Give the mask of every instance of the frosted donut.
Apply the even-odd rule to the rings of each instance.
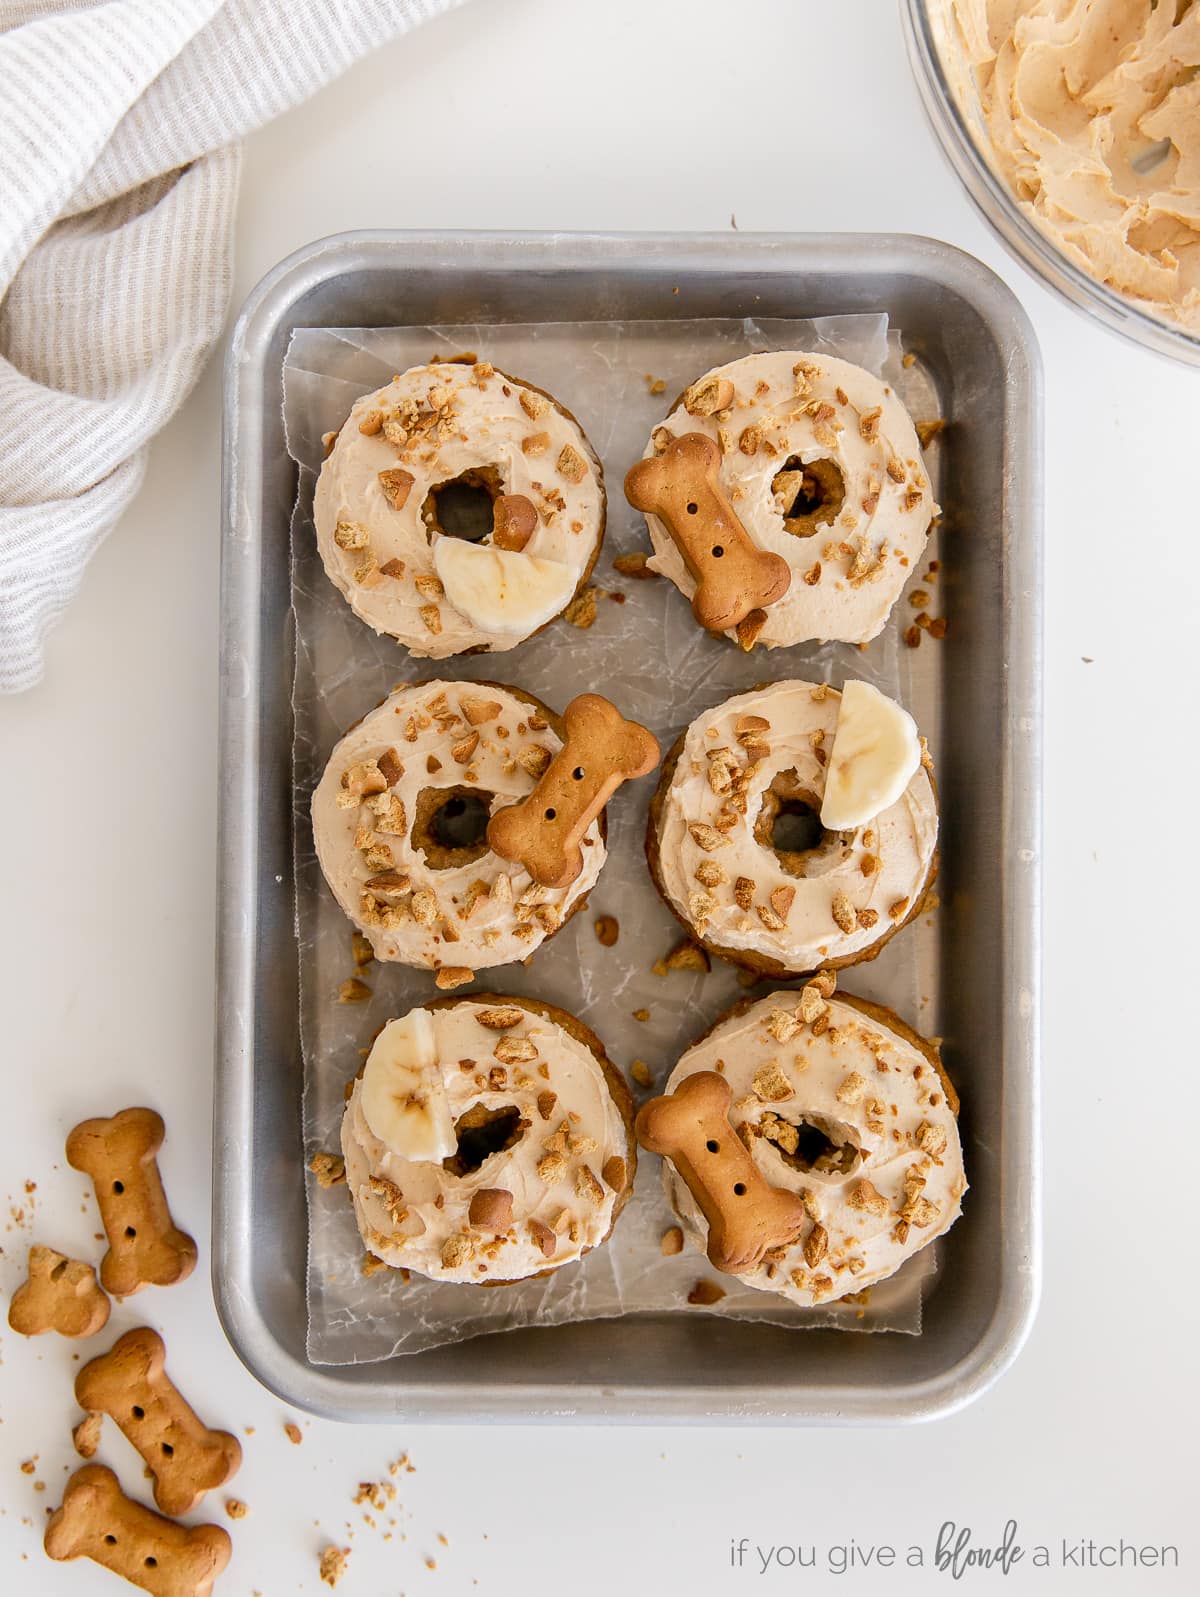
[[[582,840],[583,867],[578,877],[563,889],[536,885],[527,871],[491,852],[484,834],[492,813],[525,797],[562,744],[560,719],[535,697],[499,684],[434,680],[398,688],[338,742],[312,798],[312,819],[317,855],[328,885],[343,910],[371,943],[376,959],[420,967],[480,969],[526,958],[584,902],[606,859],[603,817],[591,823]]]
[[[601,466],[577,421],[549,396],[490,367],[446,362],[413,368],[357,401],[322,467],[314,496],[317,543],[327,574],[358,616],[377,632],[391,635],[418,657],[443,658],[473,650],[508,651],[561,613],[590,573],[603,536],[606,504]]]
[[[661,453],[672,439],[699,432],[720,445],[717,480],[753,545],[782,557],[792,574],[785,591],[727,636],[773,648],[811,640],[870,641],[881,630],[926,544],[930,522],[936,510],[913,422],[891,387],[863,368],[830,356],[786,351],[751,355],[714,369],[693,383],[650,439],[644,456]],[[690,600],[696,595],[697,581],[660,516],[646,514],[653,553],[647,567],[668,577]]]
[[[432,1003],[384,1026],[349,1097],[341,1130],[347,1182],[361,1234],[368,1250],[388,1264],[443,1281],[501,1285],[558,1269],[605,1242],[631,1191],[636,1165],[631,1096],[595,1034],[572,1015],[536,1000],[487,994]]]
[[[668,1093],[696,1071],[717,1071],[733,1090],[728,1119],[769,1185],[801,1196],[807,1217],[800,1235],[738,1279],[804,1306],[831,1301],[884,1279],[956,1221],[966,1187],[957,1119],[958,1101],[942,1070],[936,1048],[886,1008],[833,991],[833,980],[823,974],[798,993],[789,990],[738,1003],[683,1055],[667,1080]],[[672,1164],[663,1161],[664,1188],[690,1242],[703,1252],[708,1237],[705,1216]]]
[[[890,937],[919,911],[937,869],[938,809],[928,753],[919,741],[912,776],[895,801],[859,824],[834,829],[821,825],[831,754],[839,729],[842,694],[828,685],[786,680],[736,696],[695,718],[668,754],[650,810],[646,846],[651,875],[668,906],[706,949],[764,974],[779,975],[846,966],[875,956]]]

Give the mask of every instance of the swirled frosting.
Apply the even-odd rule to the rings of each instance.
[[[1200,5],[1144,0],[938,0],[930,6],[931,24],[957,99],[979,142],[1022,211],[1084,272],[1153,313],[1200,333]]]
[[[606,1238],[633,1177],[636,1156],[626,1119],[614,1098],[596,1053],[555,1018],[563,1013],[526,1000],[488,995],[428,1006],[435,1040],[435,1069],[455,1124],[489,1117],[513,1140],[468,1170],[449,1161],[406,1159],[375,1134],[364,1115],[362,1081],[356,1082],[343,1117],[342,1144],[349,1190],[365,1247],[389,1265],[448,1282],[516,1281],[575,1261]],[[497,1191],[511,1200],[496,1207]]]
[[[343,910],[371,941],[376,958],[418,966],[484,968],[523,959],[546,939],[594,884],[607,856],[598,820],[589,827],[583,840],[583,870],[569,887],[551,890],[534,883],[528,872],[487,850],[465,863],[434,864],[422,836],[414,841],[413,826],[443,790],[463,788],[485,797],[489,813],[525,798],[561,744],[543,705],[508,688],[488,683],[434,681],[398,688],[337,744],[312,799],[312,818],[317,854],[327,881]]]
[[[786,680],[733,697],[698,717],[689,727],[664,795],[657,830],[657,881],[671,905],[710,946],[772,959],[788,971],[800,972],[859,959],[889,935],[918,908],[937,856],[938,810],[928,767],[922,764],[897,802],[860,828],[828,834],[802,857],[803,876],[790,873],[774,849],[754,835],[762,804],[779,777],[804,796],[802,802],[819,812],[841,697],[835,688],[798,680]]]
[[[681,1058],[666,1084],[668,1092],[694,1072],[716,1070],[732,1087],[731,1122],[769,1184],[801,1194],[808,1216],[802,1236],[739,1279],[804,1306],[830,1301],[892,1275],[907,1258],[949,1229],[959,1215],[966,1184],[954,1106],[931,1055],[891,1012],[845,996],[825,998],[814,981],[801,993],[782,991],[731,1012]],[[691,1243],[703,1252],[708,1226],[696,1200],[669,1163],[663,1164],[666,1191]]]
[[[880,632],[926,542],[935,508],[913,423],[893,389],[865,369],[831,356],[785,351],[750,355],[709,372],[692,389],[716,379],[733,384],[733,402],[712,414],[688,413],[686,395],[651,437],[647,457],[670,436],[703,431],[722,448],[719,480],[752,542],[786,559],[793,577],[785,594],[766,608],[766,621],[756,639],[768,647],[786,646],[810,639],[868,642]],[[800,536],[784,521],[799,492],[800,467],[829,461],[841,477],[842,495],[827,499],[828,520],[817,510],[815,529]],[[646,517],[654,552],[647,566],[669,578],[690,600],[697,585],[661,519],[651,513]]]
[[[522,630],[489,631],[452,606],[435,569],[434,549],[442,534],[428,525],[422,512],[433,490],[468,473],[493,470],[499,494],[524,496],[537,514],[536,525],[519,555],[564,566],[572,576],[567,597],[589,569],[603,533],[605,500],[601,468],[580,426],[548,397],[484,364],[440,363],[411,369],[356,402],[320,472],[314,508],[318,547],[327,573],[359,617],[379,632],[393,636],[418,657],[443,658],[481,647],[497,652],[513,648],[547,619],[539,614]]]

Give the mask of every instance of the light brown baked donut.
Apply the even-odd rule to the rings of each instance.
[[[631,1094],[595,1034],[572,1014],[538,1000],[490,994],[433,1002],[383,1027],[347,1102],[341,1133],[347,1181],[364,1244],[379,1259],[437,1280],[497,1286],[558,1270],[605,1242],[629,1196],[636,1167]]]

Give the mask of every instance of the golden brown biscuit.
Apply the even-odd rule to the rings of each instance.
[[[70,1338],[82,1338],[98,1332],[108,1322],[110,1302],[98,1283],[91,1264],[73,1260],[43,1245],[36,1244],[30,1247],[28,1277],[12,1298],[8,1316],[9,1325],[21,1334],[31,1337],[52,1330]]]

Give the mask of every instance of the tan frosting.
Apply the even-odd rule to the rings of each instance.
[[[695,1071],[720,1070],[732,1088],[731,1120],[765,1178],[774,1186],[804,1195],[809,1218],[798,1241],[740,1280],[807,1306],[853,1293],[889,1276],[909,1257],[948,1229],[959,1215],[966,1186],[957,1123],[939,1074],[924,1053],[878,1015],[865,1014],[844,999],[821,1000],[813,983],[802,993],[779,991],[726,1019],[682,1057],[668,1080],[668,1092]],[[763,1132],[765,1115],[794,1125],[805,1120],[848,1149],[848,1170],[796,1168]],[[666,1192],[693,1246],[704,1249],[708,1227],[694,1198],[668,1162],[663,1164]]]
[[[681,402],[663,423],[669,435],[701,431],[722,444],[721,483],[753,543],[784,557],[793,578],[785,594],[766,609],[767,621],[757,640],[771,648],[815,639],[865,642],[878,635],[926,543],[930,520],[936,511],[913,423],[892,389],[863,368],[833,357],[786,351],[746,356],[706,374],[731,381],[735,391],[733,406],[712,416],[690,415]],[[837,520],[802,538],[787,530],[771,484],[790,458],[836,461],[845,479],[845,498]],[[660,518],[646,516],[654,553],[647,566],[665,575],[691,599],[697,586]],[[761,440],[752,454],[743,452],[742,440],[753,427],[761,431]],[[645,454],[654,453],[653,437]]]
[[[364,1245],[388,1264],[440,1280],[463,1282],[512,1281],[569,1263],[604,1240],[612,1225],[617,1194],[602,1173],[611,1157],[622,1159],[631,1178],[627,1127],[593,1052],[550,1018],[526,1011],[517,1025],[501,1032],[481,1025],[478,1016],[511,998],[468,999],[429,1009],[437,1047],[437,1067],[455,1121],[477,1104],[494,1111],[514,1105],[527,1125],[515,1145],[491,1155],[473,1172],[457,1177],[438,1162],[411,1161],[393,1152],[371,1132],[361,1109],[361,1082],[356,1082],[343,1118],[342,1141],[348,1183]],[[469,1223],[470,1200],[480,1189],[503,1189],[512,1195],[512,1224],[499,1236]],[[537,1051],[537,1058],[522,1064],[499,1064],[495,1052],[502,1039],[529,1041]],[[553,1256],[548,1259],[529,1229],[534,1220],[556,1233]]]
[[[1083,271],[1154,313],[1200,332],[1200,75],[1200,4],[1149,0],[936,0],[929,13],[949,77],[973,130],[1023,212]],[[972,103],[972,77],[983,127]]]
[[[564,890],[535,885],[528,872],[488,851],[466,865],[435,869],[410,836],[422,790],[463,786],[494,795],[490,812],[524,798],[536,784],[536,759],[556,754],[562,742],[533,704],[494,684],[435,681],[397,689],[338,743],[311,801],[314,835],[321,870],[343,910],[371,941],[376,958],[424,967],[457,966],[479,969],[523,959],[537,948],[595,882],[607,855],[597,820],[584,835],[582,874]],[[380,799],[395,797],[404,808],[401,834],[379,831],[379,823],[398,824],[373,812],[371,796],[350,804],[342,779],[355,766],[380,759],[394,749],[404,772]],[[410,891],[394,897],[382,921],[364,905],[365,882],[387,870],[408,876]],[[368,863],[367,848],[391,849],[391,862]],[[501,710],[473,725],[470,718],[497,704]]]
[[[428,530],[420,512],[431,489],[475,468],[496,467],[503,493],[525,495],[538,511],[538,524],[521,554],[566,564],[578,583],[591,562],[603,529],[604,497],[601,470],[582,430],[568,415],[529,388],[488,368],[445,363],[413,368],[356,402],[320,472],[315,498],[316,539],[327,573],[360,617],[377,631],[395,637],[418,657],[445,658],[480,646],[498,652],[514,648],[529,633],[490,633],[473,624],[439,593],[431,544],[441,536]],[[380,431],[364,434],[359,425],[378,415],[392,417],[408,402],[421,408],[424,430],[413,430],[408,445],[399,448]],[[411,473],[415,480],[401,509],[392,508],[379,481],[379,472],[399,467]],[[342,549],[334,538],[339,521],[362,526],[370,533],[368,549]],[[582,461],[583,479],[574,482],[558,465],[565,447]],[[378,571],[394,559],[404,563],[402,576],[384,576]],[[547,440],[538,453],[527,453],[521,445],[542,434]],[[521,395],[537,414],[531,417],[521,403]],[[429,395],[442,403],[435,416]]]
[[[819,757],[833,746],[841,694],[829,686],[791,679],[730,698],[690,724],[665,799],[659,825],[659,875],[665,893],[677,911],[713,944],[766,956],[797,972],[858,957],[901,923],[922,894],[935,858],[938,832],[937,806],[928,768],[920,767],[899,800],[871,821],[851,831],[829,834],[808,860],[805,878],[788,875],[776,854],[755,838],[753,829],[764,794],[777,774],[795,770],[800,787],[819,803],[824,792],[825,765]],[[726,830],[716,824],[728,813],[728,790],[720,773],[723,750],[732,751],[737,773],[752,765],[744,810]],[[782,888],[795,890],[780,929],[771,922],[772,895]],[[752,882],[753,902],[747,907],[734,898],[739,877]],[[738,734],[745,717],[761,717],[769,726]],[[708,886],[702,876],[718,867],[725,880]],[[855,917],[849,931],[837,923],[837,914]]]

